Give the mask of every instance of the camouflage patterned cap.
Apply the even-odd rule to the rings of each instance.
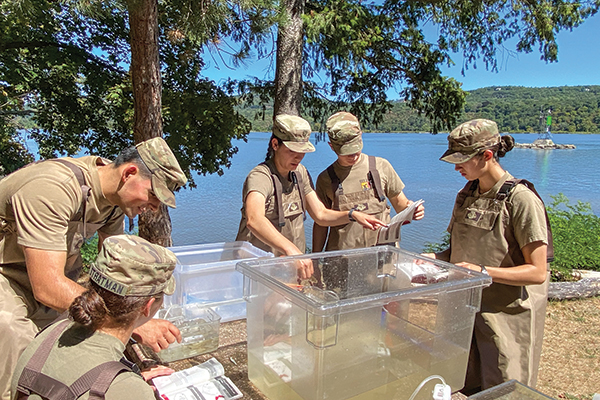
[[[284,114],[280,114],[275,117],[273,125],[273,134],[283,141],[284,145],[294,152],[303,153],[314,152],[315,148],[309,140],[312,131],[309,123],[301,117]]]
[[[153,244],[138,236],[130,235],[117,235],[106,238],[96,260],[91,266],[89,274],[91,280],[103,288],[121,296],[149,296],[161,293],[169,295],[173,294],[175,287],[175,279],[172,275],[177,262],[176,257],[172,251],[159,245]]]
[[[487,149],[495,145],[499,144],[501,139],[498,130],[497,124],[493,121],[485,119],[475,119],[470,121],[463,123],[454,129],[448,136],[449,148],[439,159],[443,161],[454,164],[464,163],[472,158],[482,150]]]
[[[328,135],[332,146],[335,153],[341,156],[355,154],[361,151],[363,147],[362,137],[362,133],[358,119],[353,114],[346,112],[338,112],[328,118],[326,123]]]
[[[175,197],[173,192],[187,183],[187,178],[181,169],[177,160],[166,142],[160,137],[156,137],[140,143],[136,146],[141,158],[152,173],[152,188],[157,198],[163,203],[172,208],[176,207]]]

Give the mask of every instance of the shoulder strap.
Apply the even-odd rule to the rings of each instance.
[[[375,194],[377,198],[378,198],[380,202],[385,200],[385,194],[382,188],[380,175],[376,167],[376,160],[374,156],[368,156],[368,160],[369,168],[368,177],[375,190]]]
[[[17,391],[28,396],[33,392],[42,395],[39,391],[40,386],[45,387],[45,392],[49,395],[54,395],[62,393],[67,386],[41,373],[41,370],[47,359],[52,349],[53,345],[69,324],[70,320],[65,320],[52,330],[34,353],[26,365],[19,378],[17,386]]]
[[[111,361],[98,365],[81,376],[72,384],[68,386],[40,372],[46,361],[53,345],[66,328],[70,321],[66,320],[58,325],[44,340],[27,364],[18,382],[17,390],[21,394],[18,398],[23,399],[34,393],[48,400],[74,400],[90,390],[89,398],[93,400],[101,400],[117,375],[122,372],[127,371],[139,373],[139,369],[133,370],[130,362],[123,358],[119,361]]]
[[[58,162],[63,165],[69,168],[74,174],[81,188],[82,194],[82,204],[80,208],[77,213],[71,221],[78,221],[83,220],[83,235],[84,239],[87,237],[86,232],[86,207],[88,199],[91,193],[91,188],[86,184],[84,175],[80,167],[70,162],[65,159],[53,159],[48,161]]]
[[[473,194],[476,189],[477,189],[479,182],[478,180],[473,180],[475,181],[470,181],[466,183],[464,187],[458,192],[456,200],[456,204],[458,204],[461,208],[464,203],[466,199],[469,195]]]
[[[525,186],[535,194],[540,200],[544,206],[544,209],[547,227],[548,237],[547,262],[552,262],[554,258],[553,236],[549,219],[543,200],[539,194],[536,190],[534,186],[530,181],[523,179],[508,179],[502,186],[499,190],[496,198],[499,200],[505,200],[510,194],[512,190],[516,185],[521,184]]]
[[[331,182],[331,188],[333,196],[333,201],[332,210],[339,210],[339,195],[343,194],[343,188],[339,179],[334,169],[333,164],[332,164],[327,168],[327,172],[330,178]]]
[[[278,212],[278,223],[279,227],[285,226],[285,221],[283,209],[282,196],[283,188],[281,183],[278,177],[272,167],[269,163],[264,162],[260,164],[265,165],[269,169],[273,183],[274,187],[274,191],[276,204]]]
[[[293,171],[290,172],[293,184],[297,186],[299,191],[300,199],[301,203],[301,207],[303,211],[303,219],[306,220],[305,194],[303,190],[303,182],[301,174],[297,174]]]

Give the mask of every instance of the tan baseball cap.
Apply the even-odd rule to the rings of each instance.
[[[177,262],[175,254],[166,248],[149,242],[141,237],[132,235],[115,235],[104,240],[96,261],[92,263],[89,274],[91,280],[103,288],[121,296],[149,296],[161,293],[172,295],[175,289],[175,279],[172,275]]]
[[[187,179],[178,162],[168,145],[162,137],[156,137],[140,143],[136,146],[141,158],[152,174],[152,188],[157,198],[163,203],[170,207],[175,208],[176,206],[174,191],[186,184]]]
[[[500,143],[501,139],[498,129],[497,124],[493,121],[485,119],[476,119],[463,123],[454,129],[448,136],[448,150],[439,159],[443,161],[454,164],[464,163],[472,158],[482,150],[487,149]]]
[[[314,152],[315,148],[309,140],[312,131],[309,123],[301,117],[284,114],[280,114],[275,117],[273,125],[273,134],[283,141],[284,145],[294,152],[303,153]]]
[[[328,135],[332,146],[335,153],[341,156],[355,154],[361,151],[363,147],[362,133],[358,119],[353,114],[346,112],[338,112],[329,117],[326,124]]]

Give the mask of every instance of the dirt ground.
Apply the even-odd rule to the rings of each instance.
[[[548,303],[543,348],[537,389],[541,392],[557,399],[592,399],[594,393],[600,393],[600,296],[587,299],[571,300]]]
[[[548,303],[543,349],[537,390],[556,399],[581,400],[591,400],[595,392],[600,394],[600,296],[588,299],[574,300]],[[219,348],[216,352],[172,363],[171,366],[178,370],[203,362],[214,356],[223,364],[226,374],[244,394],[244,399],[266,399],[248,380],[246,360],[246,340],[245,321],[236,321],[222,324],[221,328]],[[455,394],[452,399],[460,399],[465,397]]]

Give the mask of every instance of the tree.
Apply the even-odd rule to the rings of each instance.
[[[245,6],[254,7],[256,3],[246,2],[238,6],[227,3],[205,3],[200,7],[192,1],[157,2],[131,0],[126,8],[118,1],[92,2],[31,0],[27,2],[7,1],[0,3],[0,107],[0,148],[8,150],[0,153],[0,164],[4,172],[11,172],[32,159],[17,131],[19,125],[16,117],[27,114],[36,126],[28,133],[38,144],[41,158],[48,158],[63,154],[73,155],[83,150],[107,157],[113,157],[124,147],[162,133],[161,110],[167,117],[165,136],[189,178],[191,187],[195,186],[192,171],[203,173],[221,173],[237,149],[232,147],[232,139],[244,139],[250,129],[250,123],[235,111],[236,100],[212,82],[202,78],[200,74],[203,64],[198,55],[204,44],[221,33],[234,36],[242,43],[239,58],[251,42],[260,41],[267,16],[257,18],[264,13],[251,9],[244,15]],[[150,233],[141,232],[144,236],[155,235],[165,245],[170,231]],[[161,67],[168,80],[161,89],[160,76]],[[166,101],[161,107],[160,98],[163,90]],[[160,65],[159,50],[165,57]],[[126,68],[129,64],[133,83]],[[201,18],[207,12],[210,17]],[[187,20],[190,15],[197,17]]]
[[[518,38],[515,51],[531,52],[537,43],[543,61],[552,62],[557,61],[558,49],[555,38],[557,32],[564,29],[572,29],[596,12],[600,6],[599,0],[585,3],[567,0],[534,2],[522,0],[512,2],[494,1],[483,2],[404,0],[387,0],[379,4],[367,4],[358,0],[307,0],[303,19],[305,36],[293,44],[285,42],[287,47],[303,48],[304,63],[299,52],[295,53],[296,60],[284,59],[285,64],[303,64],[303,86],[296,85],[298,91],[303,90],[302,113],[309,116],[322,127],[324,119],[332,112],[345,109],[356,114],[366,123],[378,123],[390,107],[386,92],[394,87],[409,106],[428,117],[432,132],[453,127],[464,106],[465,94],[456,80],[441,75],[440,66],[453,63],[451,56],[453,52],[463,52],[463,70],[474,67],[480,59],[488,69],[495,70],[497,65],[497,52],[509,38]],[[275,92],[275,104],[294,104],[298,92],[280,91]],[[438,30],[437,40],[429,42],[424,33],[424,26],[433,24]],[[289,78],[284,74],[277,74],[275,87],[286,87],[280,80]],[[289,21],[295,21],[295,13],[288,11]],[[280,25],[279,35],[286,34]]]

